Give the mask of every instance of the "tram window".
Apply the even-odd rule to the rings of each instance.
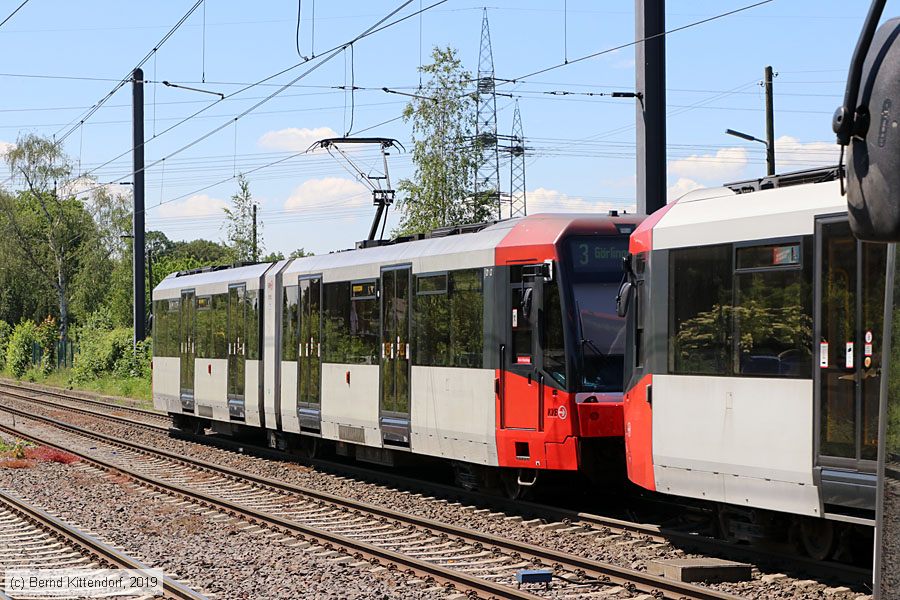
[[[544,304],[541,314],[544,329],[543,350],[543,368],[552,378],[562,385],[566,384],[566,363],[561,304],[557,281],[545,282],[543,287],[544,295]]]
[[[450,302],[447,292],[447,275],[437,276],[416,276],[417,292],[414,303],[415,351],[414,364],[422,366],[450,366],[450,328],[451,324],[450,311]]]
[[[414,364],[420,366],[450,366],[472,368],[480,368],[483,363],[483,293],[482,288],[483,272],[480,268],[450,272],[446,274],[418,276],[416,284],[417,291],[414,308],[415,346],[416,351]]]
[[[261,352],[260,335],[261,295],[258,290],[247,290],[246,295],[246,328],[247,360],[259,360]]]
[[[329,283],[324,285],[324,330],[323,341],[325,362],[352,364],[377,364],[377,354],[379,346],[380,324],[377,291],[377,282],[373,280],[364,282],[345,282]]]
[[[733,373],[732,358],[732,245],[718,245],[672,250],[670,254],[670,307],[669,372],[677,374],[729,375]]]
[[[158,318],[163,318],[164,329],[160,336],[160,341],[161,347],[158,355],[163,356],[178,356],[180,344],[180,315],[181,301],[177,299],[166,300],[162,301],[160,309],[154,313],[154,322]],[[156,338],[154,338],[154,353],[157,353],[156,346]]]
[[[532,288],[523,286],[511,289],[511,303],[513,312],[512,333],[512,352],[511,357],[514,364],[527,365],[533,364],[532,355],[532,329],[530,319],[526,314],[524,305]]]
[[[812,319],[810,305],[811,299],[810,286],[799,269],[746,272],[735,274],[735,297],[734,320],[735,362],[736,369],[740,375],[757,375],[771,377],[811,377]]]
[[[196,300],[195,327],[196,351],[196,356],[200,358],[213,358],[213,350],[211,340],[212,316],[212,300],[211,296],[198,296]]]
[[[283,290],[282,325],[282,361],[293,361],[297,360],[298,343],[297,336],[297,329],[298,317],[297,313],[298,293],[298,285],[285,286]]]
[[[484,341],[483,324],[483,269],[470,269],[450,272],[450,306],[451,362],[454,367],[479,368],[483,366],[483,345]]]
[[[227,331],[227,321],[228,293],[212,295],[211,328],[210,332],[211,340],[211,357],[222,359],[227,358],[227,343],[226,339]]]
[[[417,294],[430,294],[434,293],[443,294],[447,293],[447,284],[448,278],[447,274],[440,274],[436,275],[425,275],[416,277],[416,288]]]
[[[154,356],[166,356],[166,347],[165,343],[166,327],[165,309],[166,301],[161,301],[157,300],[152,302],[152,313],[153,315],[151,335],[153,352]]]

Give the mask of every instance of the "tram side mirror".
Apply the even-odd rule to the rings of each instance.
[[[533,294],[533,288],[529,287],[525,289],[521,302],[520,306],[523,316],[526,321],[530,318],[532,306]]]
[[[847,196],[850,225],[857,238],[870,241],[900,241],[900,17],[885,22],[874,34],[867,52],[865,48],[866,34],[865,29],[857,53],[866,52],[859,79],[855,78],[852,69],[844,105],[835,114],[833,126],[840,142],[849,142],[847,161]],[[855,111],[849,124],[844,123],[850,112],[847,108],[855,100]],[[858,89],[855,99],[849,97]]]
[[[620,287],[616,300],[616,312],[619,317],[624,318],[627,314],[633,293],[633,284],[629,281],[624,281]]]

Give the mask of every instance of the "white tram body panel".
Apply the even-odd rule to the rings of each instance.
[[[747,506],[758,506],[790,513],[820,516],[818,493],[813,480],[813,397],[811,379],[786,380],[660,375],[654,377],[653,452],[657,491]]]
[[[176,356],[155,356],[153,363],[154,408],[174,414],[189,414],[217,421],[228,422],[234,421],[231,412],[239,411],[241,423],[258,427],[263,425],[262,404],[262,372],[263,362],[258,354],[247,354],[246,323],[233,331],[226,315],[217,339],[208,339],[201,343],[226,348],[229,358],[206,356],[197,351],[198,340],[185,333],[179,313],[171,313],[172,317],[166,326],[178,332],[168,335],[170,343],[177,343]],[[185,294],[191,294],[190,298],[207,299],[208,309],[212,310],[212,298],[227,298],[231,290],[241,294],[241,321],[247,320],[243,307],[250,297],[258,298],[262,295],[263,278],[271,264],[257,264],[230,269],[214,270],[181,276],[173,274],[165,279],[153,290],[154,321],[166,320],[163,308],[168,301],[183,301]],[[193,377],[186,381],[182,372],[185,362],[193,362]],[[231,393],[228,386],[233,382],[240,393]],[[190,396],[190,409],[184,402]],[[235,372],[230,373],[230,364]]]
[[[658,361],[626,395],[625,414],[630,478],[644,487],[675,495],[810,516],[823,516],[826,512],[816,471],[816,400],[813,369],[801,378],[771,378],[763,376],[693,375],[672,373],[671,316],[664,316],[669,300],[663,301],[679,274],[671,271],[667,251],[723,244],[741,244],[813,236],[818,218],[830,215],[846,215],[846,200],[841,195],[838,181],[739,193],[725,187],[691,192],[668,206],[663,215],[642,235],[640,229],[632,238],[632,250],[645,250],[650,270],[664,271],[666,283],[651,302],[663,305],[656,317]],[[645,447],[652,450],[652,472],[631,469],[641,461],[641,439],[651,439]],[[651,423],[639,419],[641,405],[652,410]],[[812,350],[814,369],[817,364],[818,342]],[[667,331],[668,341],[658,332]]]
[[[486,403],[481,400],[494,392],[494,371],[487,369],[467,369],[444,367],[422,367],[414,366],[412,370],[412,397],[423,400],[412,405],[412,448],[415,453],[441,457],[453,456],[468,462],[493,466],[498,464],[495,436],[496,408],[494,403]]]
[[[168,412],[176,412],[181,410],[179,381],[180,375],[180,361],[179,357],[154,356],[152,363],[152,384],[154,407],[158,410]]]

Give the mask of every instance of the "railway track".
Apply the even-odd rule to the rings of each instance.
[[[71,452],[100,468],[116,471],[154,488],[179,495],[279,531],[312,538],[353,555],[360,555],[401,567],[480,595],[517,598],[566,597],[617,587],[662,598],[708,600],[735,599],[733,595],[703,587],[660,578],[632,570],[419,517],[413,517],[390,509],[307,489],[144,446],[9,407],[2,410],[66,433],[65,443],[3,425],[0,429],[8,433]],[[552,569],[555,583],[547,589],[520,589],[515,586],[516,571],[540,566]],[[78,449],[79,439],[87,441],[92,450]]]
[[[624,541],[635,537],[646,542],[674,544],[683,549],[761,565],[769,565],[779,571],[788,567],[804,576],[813,575],[845,583],[864,585],[871,580],[871,570],[832,561],[818,561],[786,552],[735,544],[701,534],[668,528],[650,523],[640,523],[519,500],[515,501],[453,486],[344,463],[321,459],[301,459],[295,455],[266,448],[253,448],[252,453],[260,457],[293,462],[304,462],[340,475],[358,478],[399,490],[420,492],[426,496],[424,500],[435,501],[440,498],[464,502],[476,509],[485,507],[526,518],[536,518],[575,529],[581,527],[586,535],[592,532],[605,536],[620,536]],[[135,408],[139,421],[118,414],[120,406],[97,401],[0,382],[0,392],[50,408],[66,410],[127,425],[147,428],[160,432],[168,432],[181,439],[207,446],[212,445],[235,453],[246,454],[247,443],[219,436],[196,435],[170,429],[168,416]],[[64,402],[51,401],[20,393],[19,391],[49,395]],[[294,487],[299,492],[316,494],[314,490]],[[10,393],[9,388],[18,390]]]
[[[0,567],[7,569],[147,569],[148,567],[135,559],[104,543],[95,537],[74,527],[4,491],[0,492]],[[165,576],[163,583],[163,598],[175,600],[204,600],[206,597],[178,582]],[[0,598],[8,598],[1,591]]]

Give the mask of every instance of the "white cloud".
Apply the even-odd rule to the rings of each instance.
[[[63,194],[70,194],[77,195],[84,194],[83,199],[88,200],[103,190],[108,196],[129,196],[133,193],[132,186],[108,183],[99,183],[95,180],[89,177],[78,177],[68,182],[61,184],[61,190]]]
[[[267,132],[260,137],[257,143],[261,148],[273,150],[298,152],[305,151],[316,141],[327,138],[339,137],[335,131],[327,127],[318,127],[313,129],[305,128],[290,128]]]
[[[775,139],[775,160],[777,172],[788,172],[803,169],[837,164],[839,156],[839,146],[833,142],[810,142],[804,143],[791,136],[784,135]]]
[[[667,188],[667,201],[672,201],[677,199],[691,191],[705,187],[696,181],[692,179],[684,177],[679,177],[675,183]]]
[[[339,204],[342,207],[353,207],[365,205],[371,203],[371,191],[361,183],[345,178],[328,177],[320,179],[310,179],[299,185],[285,202],[284,210],[301,210],[313,208],[328,208]]]
[[[15,147],[15,143],[7,142],[0,140],[0,157],[4,156],[8,151]]]
[[[582,197],[569,195],[557,190],[538,188],[527,192],[526,197],[527,207],[529,214],[544,213],[590,213],[605,212],[611,209],[620,210],[624,209],[634,213],[635,205],[623,206],[621,202],[613,202],[600,200],[591,201]]]
[[[226,201],[217,198],[213,198],[205,194],[198,194],[181,201],[172,202],[160,205],[158,215],[160,217],[175,217],[179,218],[218,215],[222,214],[223,209],[227,207]]]
[[[718,150],[715,154],[693,155],[686,158],[670,161],[668,168],[669,173],[682,177],[716,184],[720,184],[728,180],[740,177],[748,163],[748,150],[740,147],[730,147]]]

